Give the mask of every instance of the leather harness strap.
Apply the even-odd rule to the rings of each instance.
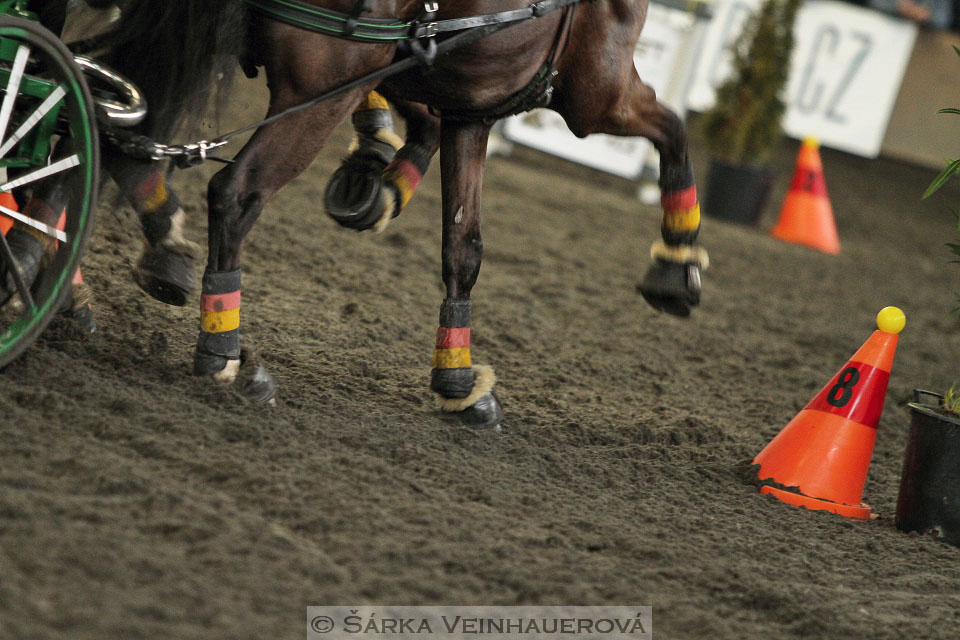
[[[582,0],[541,0],[522,8],[483,15],[434,21],[419,19],[407,22],[394,19],[372,18],[361,18],[359,14],[368,9],[369,3],[359,0],[352,15],[317,7],[302,0],[243,0],[254,10],[273,19],[304,29],[350,40],[368,42],[386,42],[431,38],[440,34],[494,25],[511,23],[539,17],[556,10],[578,3]],[[436,5],[428,2],[424,5]]]

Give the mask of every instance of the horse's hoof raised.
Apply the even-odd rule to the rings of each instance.
[[[637,286],[637,290],[651,306],[660,311],[676,316],[685,317],[689,316],[693,307],[699,304],[701,292],[701,269],[697,263],[681,263],[657,259],[650,267],[641,283]]]
[[[12,229],[6,237],[10,250],[20,267],[20,272],[26,287],[31,287],[39,272],[45,250],[42,243],[30,233],[19,229]],[[5,304],[18,290],[12,273],[7,265],[0,265],[0,305]]]
[[[460,411],[442,413],[443,418],[471,430],[502,430],[500,425],[503,415],[501,405],[495,393],[491,391],[481,396],[474,404]]]
[[[329,216],[342,226],[360,231],[372,228],[382,219],[385,209],[385,196],[390,194],[384,192],[381,174],[385,165],[376,159],[366,158],[351,158],[338,168],[328,183],[324,197],[324,205]]]
[[[158,301],[175,306],[184,306],[192,296],[195,287],[194,264],[194,257],[187,252],[177,252],[160,245],[146,248],[133,271],[134,279],[142,290]]]

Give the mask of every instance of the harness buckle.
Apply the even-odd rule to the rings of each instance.
[[[531,5],[532,13],[533,17],[540,17],[550,12],[555,8],[556,3],[552,0],[541,0]]]
[[[436,36],[439,31],[438,23],[432,22],[423,26],[423,37],[430,38]]]
[[[424,2],[424,12],[428,14],[436,13],[439,9],[439,1],[434,1],[432,2]]]

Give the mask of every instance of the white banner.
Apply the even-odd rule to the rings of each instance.
[[[576,138],[567,128],[562,118],[553,111],[542,109],[507,119],[503,134],[509,140],[610,173],[631,179],[639,177],[645,165],[657,166],[658,161],[651,143],[645,139],[637,137],[630,138],[596,134],[583,139]],[[685,64],[694,19],[689,13],[651,4],[649,8],[647,22],[634,54],[634,62],[644,83],[654,88],[662,101],[683,117],[688,86],[690,64]]]
[[[915,24],[890,18],[877,12],[830,0],[808,0],[800,10],[794,32],[796,41],[786,93],[787,109],[784,127],[789,135],[798,139],[814,135],[825,145],[867,157],[878,156],[889,119],[917,34]],[[745,20],[760,4],[760,0],[717,0],[713,3],[714,17],[705,37],[704,47],[687,103],[690,109],[702,111],[713,105],[715,89],[730,72],[729,46],[741,31]]]

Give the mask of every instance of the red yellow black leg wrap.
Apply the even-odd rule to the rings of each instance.
[[[471,305],[470,300],[447,299],[442,303],[440,315],[440,325],[437,335],[436,347],[433,356],[433,367],[431,375],[431,389],[445,398],[464,398],[470,395],[474,385],[474,374],[470,353],[470,323]]]
[[[394,132],[393,123],[388,102],[377,92],[370,92],[355,110],[352,116],[352,123],[357,135],[354,154],[358,156],[378,161],[381,167],[387,164],[393,159],[396,152],[403,144],[402,139]]]
[[[219,372],[225,367],[228,360],[237,360],[240,356],[239,331],[241,295],[241,270],[218,272],[206,271],[203,276],[201,302],[201,322],[194,362],[194,375],[209,375]]]
[[[170,194],[166,187],[166,183],[162,171],[153,168],[142,182],[135,187],[131,196],[132,203],[137,212],[142,215],[155,212],[168,202]]]
[[[407,205],[421,181],[429,166],[430,153],[418,144],[407,144],[400,149],[394,159],[385,169],[382,175],[383,185],[394,194],[395,206],[391,216],[399,215],[400,210]]]
[[[661,231],[664,242],[668,245],[689,245],[694,242],[698,234],[701,219],[700,210],[692,168],[688,163],[682,169],[662,172],[660,181],[662,214]]]
[[[167,240],[173,225],[172,217],[180,210],[180,203],[176,193],[168,189],[164,173],[160,170],[155,168],[149,170],[144,177],[141,168],[132,164],[130,168],[122,166],[116,169],[115,176],[122,189],[127,189],[128,199],[140,218],[141,225],[149,245],[153,246]]]

